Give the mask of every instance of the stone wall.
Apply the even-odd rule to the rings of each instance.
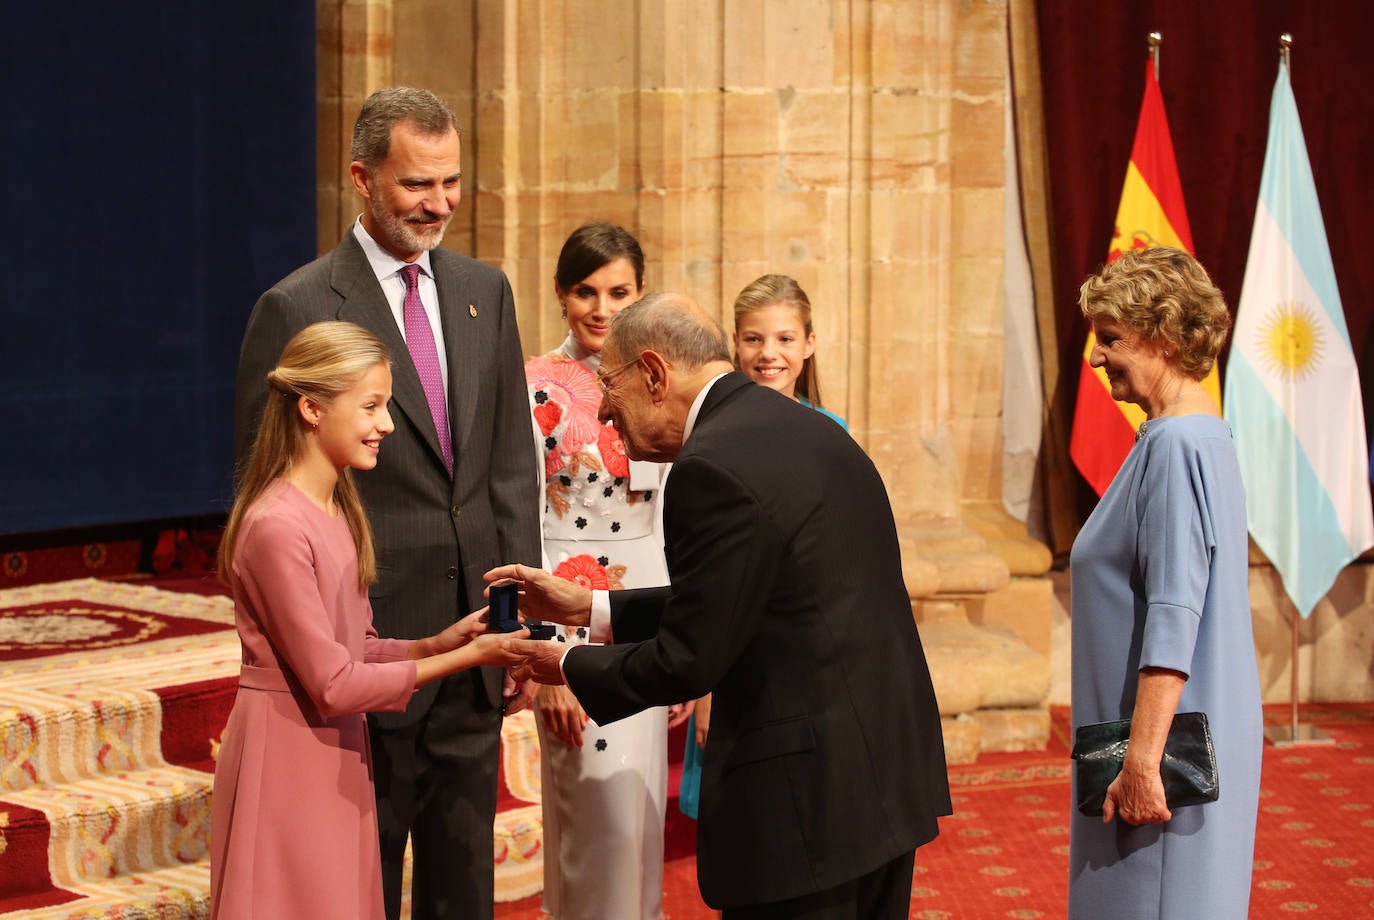
[[[1004,123],[1008,102],[1007,0],[568,0],[337,0],[318,4],[320,250],[332,248],[358,210],[347,176],[349,127],[364,97],[380,85],[407,83],[434,88],[451,103],[464,126],[464,202],[444,244],[498,265],[511,277],[527,353],[546,351],[564,336],[551,288],[554,262],[565,235],[586,218],[607,218],[633,228],[645,246],[649,285],[684,290],[726,322],[734,292],[765,270],[794,274],[813,299],[826,404],[844,416],[883,474],[897,510],[916,615],[967,638],[959,623],[990,631],[992,646],[1009,634],[1053,665],[1054,699],[1067,696],[1067,616],[1046,576],[1050,556],[1001,508],[1003,321]],[[1304,691],[1315,699],[1374,699],[1374,602],[1366,568],[1354,567],[1304,627]],[[1287,699],[1288,618],[1267,568],[1252,571],[1257,640],[1267,699]]]
[[[320,249],[332,247],[358,208],[347,180],[347,128],[368,91],[391,82],[425,85],[445,95],[464,122],[465,201],[445,244],[502,266],[512,279],[528,352],[549,348],[563,337],[551,290],[553,263],[566,232],[591,216],[617,220],[638,231],[648,256],[650,285],[685,290],[724,319],[735,291],[766,270],[794,274],[814,302],[827,404],[848,418],[886,476],[904,516],[959,521],[961,499],[994,500],[1000,483],[1001,251],[1003,124],[1007,104],[1005,3],[946,0],[734,0],[710,5],[668,0],[444,0],[348,0],[319,4]]]

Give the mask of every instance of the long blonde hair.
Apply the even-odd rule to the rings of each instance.
[[[807,295],[794,278],[781,274],[766,274],[751,282],[737,294],[733,309],[736,336],[741,322],[748,314],[781,303],[794,309],[808,337],[814,334],[811,304]],[[816,408],[822,407],[816,357],[814,353],[805,359],[795,387],[795,393]],[[736,352],[734,365],[739,369],[739,358]]]
[[[305,421],[296,407],[302,396],[324,407],[353,386],[377,364],[391,365],[391,356],[381,341],[361,327],[348,322],[328,321],[309,325],[287,342],[276,368],[267,374],[268,396],[249,458],[237,477],[235,500],[221,541],[217,563],[217,574],[226,584],[230,582],[237,539],[245,513],[273,480],[282,476],[305,451]],[[357,554],[360,586],[365,587],[377,581],[375,552],[371,527],[350,468],[341,471],[333,496],[352,534]]]

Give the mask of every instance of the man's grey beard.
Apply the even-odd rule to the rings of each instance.
[[[404,219],[398,218],[389,210],[381,209],[373,209],[373,215],[385,234],[402,249],[409,252],[429,251],[438,247],[441,243],[452,215],[443,222],[431,235],[423,236],[412,229]]]

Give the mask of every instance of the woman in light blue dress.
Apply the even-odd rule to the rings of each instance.
[[[1220,294],[1198,262],[1181,249],[1157,248],[1129,252],[1083,284],[1079,303],[1098,337],[1090,362],[1105,371],[1113,399],[1138,404],[1146,413],[1136,444],[1076,540],[1071,557],[1072,609],[1072,719],[1074,726],[1121,719],[1133,719],[1123,771],[1108,789],[1103,817],[1071,816],[1070,920],[1194,920],[1243,920],[1248,912],[1262,749],[1262,713],[1248,593],[1248,550],[1245,499],[1230,430],[1201,384],[1229,331],[1231,319]],[[1215,743],[1220,789],[1218,802],[1168,809],[1159,770],[1165,738],[1175,712],[1205,712]]]

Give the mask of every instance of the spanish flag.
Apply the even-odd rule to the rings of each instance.
[[[1172,246],[1194,253],[1194,249],[1165,110],[1152,58],[1147,58],[1144,95],[1107,261],[1113,261],[1128,249],[1141,249],[1159,245]],[[1106,491],[1134,442],[1135,431],[1146,416],[1135,404],[1114,402],[1105,372],[1088,364],[1096,338],[1089,329],[1083,354],[1069,455],[1099,497]],[[1220,390],[1215,366],[1202,384],[1220,405]]]

